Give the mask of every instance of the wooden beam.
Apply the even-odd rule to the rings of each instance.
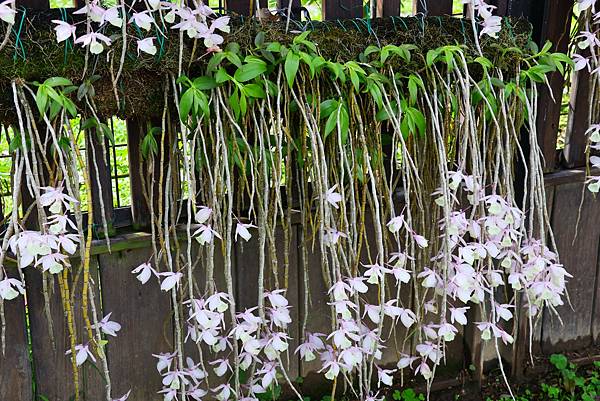
[[[417,5],[417,12],[425,13],[431,16],[450,15],[452,14],[453,2],[452,0],[415,0]]]
[[[338,19],[363,18],[363,4],[362,0],[322,0],[323,18],[329,20]]]
[[[86,144],[88,161],[88,171],[90,176],[92,197],[91,202],[93,206],[93,220],[96,227],[96,233],[110,236],[114,235],[115,231],[113,225],[113,202],[112,183],[109,156],[105,152],[108,148],[108,140],[105,138],[99,138],[96,130],[91,130],[87,133]],[[108,233],[104,233],[104,221],[106,221]],[[101,212],[104,211],[104,220]]]

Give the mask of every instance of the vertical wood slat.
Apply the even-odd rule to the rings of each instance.
[[[114,216],[112,182],[110,168],[110,156],[102,150],[108,149],[108,140],[105,138],[99,138],[95,130],[91,130],[87,136],[86,145],[87,156],[89,161],[88,166],[91,184],[94,223],[97,232],[110,236],[115,234],[113,224]],[[107,224],[108,233],[104,233],[101,203],[101,199],[104,212],[104,218]],[[104,147],[101,145],[104,140]]]
[[[541,46],[548,40],[555,44],[555,51],[566,52],[569,41],[569,34],[571,18],[572,3],[567,1],[546,0],[542,2],[537,0],[510,0],[507,7],[508,15],[527,18],[533,24],[533,38]],[[561,107],[562,91],[564,84],[564,79],[560,74],[555,72],[549,77],[551,89],[556,101],[552,99],[551,93],[544,84],[539,86],[538,117],[537,125],[538,133],[538,142],[546,162],[544,171],[552,171],[556,166],[556,146]]]
[[[6,345],[5,354],[0,353],[0,400],[32,400],[32,371],[29,356],[29,349],[26,329],[25,300],[22,295],[10,301],[3,301],[4,315],[6,322],[6,330],[5,335]],[[8,276],[9,277],[18,279],[17,267],[5,266]]]
[[[48,275],[49,279],[48,291],[50,296],[50,314],[53,326],[53,334],[55,341],[55,349],[53,349],[49,334],[49,327],[44,310],[43,281],[41,272],[31,267],[25,269],[26,282],[33,362],[36,375],[36,396],[44,396],[51,400],[68,400],[74,395],[73,378],[70,355],[65,355],[66,351],[70,349],[70,339],[65,314],[63,309],[58,281],[55,275]],[[104,388],[99,371],[87,363],[79,367],[79,380],[80,392],[90,399],[99,400],[104,398],[103,394]],[[80,280],[75,291],[75,301],[73,307],[73,312],[77,333],[76,344],[82,344],[85,336],[81,309],[81,292],[82,284]],[[94,295],[98,298],[96,304],[100,315],[99,289],[97,285],[97,265],[93,262],[90,266],[90,277],[95,283]],[[76,271],[78,267],[75,263],[71,268]]]
[[[558,250],[561,260],[567,270],[574,277],[569,279],[567,286],[572,307],[565,301],[565,305],[556,308],[562,320],[562,324],[552,313],[544,311],[542,334],[542,349],[544,353],[553,353],[584,348],[591,345],[593,306],[595,290],[593,283],[597,274],[598,240],[600,236],[600,227],[597,223],[597,217],[600,213],[600,202],[587,190],[583,191],[584,200],[579,217],[579,207],[584,183],[576,182],[556,186],[553,209],[552,224]],[[576,237],[575,235],[576,224],[579,220]]]
[[[589,127],[590,120],[589,119],[590,107],[589,96],[591,88],[591,79],[590,72],[586,69],[574,72],[573,76],[569,104],[569,113],[567,131],[565,141],[565,147],[563,151],[563,159],[566,166],[570,168],[585,166],[586,161],[585,151],[587,142],[586,133]],[[582,54],[584,57],[589,56],[589,51],[587,48]]]
[[[136,230],[150,226],[150,212],[144,194],[142,181],[145,168],[145,163],[142,156],[141,149],[142,138],[146,134],[145,129],[145,124],[139,119],[132,119],[127,120],[128,150],[131,196],[131,203],[133,226]]]
[[[153,278],[143,285],[137,280],[135,275],[131,273],[132,269],[149,260],[152,250],[147,248],[123,251],[117,254],[98,255],[98,263],[100,267],[103,305],[105,314],[112,312],[111,319],[120,323],[122,328],[117,337],[109,337],[108,356],[113,396],[120,396],[131,390],[129,401],[145,401],[162,399],[156,392],[162,388],[161,377],[156,368],[156,359],[151,354],[172,352],[173,342],[173,331],[170,293],[161,292],[157,281]]]
[[[546,163],[546,172],[554,169],[555,165],[557,137],[559,129],[559,123],[561,111],[563,89],[566,79],[558,72],[553,72],[549,77],[550,89],[545,85],[540,86],[540,99],[538,103],[538,119],[537,123],[538,135],[538,142],[542,148]],[[571,14],[573,4],[568,1],[564,2],[548,1],[542,28],[540,45],[547,40],[553,43],[555,52],[567,53],[570,40]],[[584,139],[584,131],[579,134]],[[581,150],[581,156],[585,153]]]
[[[400,15],[401,7],[401,0],[377,0],[377,17],[381,17],[398,16]]]
[[[415,0],[417,5],[417,12],[425,13],[428,15],[432,16],[451,15],[453,7],[453,0]]]
[[[322,0],[323,18],[327,20],[339,19],[362,18],[363,16],[363,4],[362,0]]]

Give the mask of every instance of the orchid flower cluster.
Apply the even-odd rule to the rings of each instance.
[[[63,269],[69,267],[69,257],[75,254],[81,239],[79,235],[71,232],[77,228],[66,213],[71,210],[71,204],[78,202],[63,192],[62,188],[45,187],[41,188],[44,192],[40,197],[40,203],[42,207],[47,207],[50,213],[44,231],[25,230],[13,235],[10,239],[8,244],[13,254],[17,255],[20,268],[25,268],[32,265],[40,267],[42,271],[54,274],[61,273]],[[0,298],[7,300],[15,299],[19,294],[25,294],[23,281],[14,278],[10,278],[5,274],[4,279],[0,281]]]
[[[208,51],[217,51],[224,40],[220,33],[229,33],[229,16],[217,17],[213,10],[202,2],[195,2],[193,8],[172,2],[153,0],[145,3],[148,8],[142,11],[130,10],[131,14],[130,19],[126,13],[125,5],[116,5],[105,9],[98,0],[93,0],[87,5],[72,13],[87,16],[85,23],[89,25],[84,35],[77,35],[77,24],[71,24],[62,20],[53,20],[57,42],[62,42],[72,38],[75,43],[88,48],[92,54],[100,54],[113,43],[113,37],[106,36],[107,27],[122,28],[126,32],[125,24],[137,27],[139,32],[149,32],[154,29],[160,37],[167,37],[166,26],[171,24],[171,29],[184,31],[188,37],[202,40]],[[138,55],[142,52],[153,56],[158,52],[155,43],[157,36],[149,36],[142,38],[136,39]],[[1,2],[0,7],[0,19],[3,11]]]
[[[496,38],[502,27],[502,17],[493,15],[493,12],[497,7],[493,5],[487,4],[485,0],[463,0],[463,4],[473,7],[473,11],[481,20],[480,25],[481,23],[482,28],[480,32],[480,36],[487,35],[491,37]]]

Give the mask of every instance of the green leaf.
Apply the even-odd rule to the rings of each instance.
[[[426,63],[428,67],[431,67],[434,63],[439,55],[439,52],[436,50],[429,50],[426,56]]]
[[[290,50],[287,55],[285,60],[284,69],[287,81],[290,88],[292,88],[298,71],[300,58],[298,54]]]
[[[326,122],[324,134],[324,139],[326,139],[331,132],[336,128],[337,124],[337,112],[332,112],[329,116]]]
[[[185,123],[190,113],[194,100],[194,91],[191,87],[183,94],[180,100],[180,104],[179,108],[181,121]]]
[[[62,101],[62,105],[73,118],[77,116],[77,109],[75,105],[69,98],[63,97]]]
[[[559,370],[561,370],[561,371],[566,369],[568,365],[568,360],[565,355],[559,354],[552,354],[550,358],[550,362]]]
[[[115,143],[115,141],[114,136],[112,131],[108,126],[108,125],[104,123],[100,123],[99,126],[100,131],[110,142],[113,146]]]
[[[142,155],[146,160],[150,154],[154,154],[154,155],[158,154],[158,145],[156,140],[151,129],[145,136],[141,144],[141,149]]]
[[[340,110],[340,115],[339,117],[340,125],[341,144],[346,144],[348,139],[349,133],[349,118],[348,111],[345,105],[343,105]]]
[[[47,88],[45,85],[41,85],[38,89],[36,95],[35,101],[39,111],[43,115],[45,111],[47,106],[48,98]]]
[[[263,73],[267,70],[267,66],[265,62],[261,60],[261,62],[253,62],[242,65],[242,67],[237,70],[234,75],[234,79],[239,82],[246,82],[251,80],[257,77]]]
[[[217,87],[217,84],[214,78],[207,76],[197,77],[193,82],[193,86],[197,89],[202,90],[209,90],[213,89]]]
[[[45,82],[44,80],[44,85],[46,85],[50,87],[65,86],[73,85],[71,81],[65,78],[61,77],[51,77],[53,78],[48,78]]]
[[[9,153],[14,153],[17,149],[21,149],[22,144],[21,141],[21,136],[19,132],[15,132],[14,136],[11,138],[9,146]]]
[[[329,99],[322,102],[321,101],[320,108],[320,119],[323,119],[328,117],[336,110],[337,110],[339,103],[337,100],[333,99]]]
[[[253,84],[249,84],[244,86],[242,90],[243,93],[247,96],[253,98],[261,98],[261,99],[266,97],[266,95],[265,91],[261,85],[254,83]]]
[[[221,84],[230,80],[231,80],[231,77],[222,66],[217,72],[215,75],[215,79],[217,84]]]
[[[207,65],[207,71],[210,72],[215,71],[222,61],[226,56],[225,52],[217,52],[219,53],[214,53],[212,57],[210,59]],[[186,78],[187,80],[187,77],[181,77],[178,79],[178,83],[182,78]]]

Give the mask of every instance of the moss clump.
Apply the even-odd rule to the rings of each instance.
[[[124,68],[117,88],[121,102],[117,104],[114,94],[112,78],[117,72],[123,47],[120,29],[109,27],[102,32],[113,40],[112,46],[99,56],[89,56],[85,76],[97,75],[101,77],[94,85],[96,94],[95,103],[102,116],[119,115],[123,117],[156,116],[162,114],[164,76],[178,76],[180,32],[168,30],[166,38],[157,43],[160,52],[155,57],[137,54],[135,37],[143,38],[144,34],[129,25]],[[452,17],[402,18],[395,17],[375,20],[346,20],[305,23],[301,26],[315,31],[310,37],[323,57],[335,61],[356,60],[369,45],[415,44],[424,57],[415,57],[411,63],[394,65],[395,70],[408,72],[421,70],[426,51],[446,45],[464,44],[467,53],[475,54],[476,50],[470,22]],[[17,24],[23,21],[18,35],[11,35],[10,41],[0,54],[0,121],[15,122],[13,102],[10,81],[17,78],[27,81],[41,81],[54,76],[69,78],[76,84],[82,83],[86,61],[85,49],[70,43],[57,44],[51,20],[63,18],[58,10],[39,12],[30,11],[17,15]],[[510,69],[520,62],[521,53],[505,49],[523,49],[528,42],[531,30],[529,23],[519,19],[506,19],[498,39],[482,38],[481,45],[485,55],[501,68]],[[289,32],[285,32],[285,22],[263,24],[253,19],[238,19],[231,20],[232,30],[225,38],[225,43],[237,42],[245,54],[255,48],[254,39],[259,32],[265,32],[265,40],[289,44],[298,33],[302,23],[293,22]],[[202,75],[208,58],[203,56],[204,44],[185,37],[181,48],[183,65],[191,76]],[[78,35],[85,35],[85,23],[78,25]],[[159,32],[151,32],[146,35],[160,37]],[[67,18],[72,23],[74,15]]]

